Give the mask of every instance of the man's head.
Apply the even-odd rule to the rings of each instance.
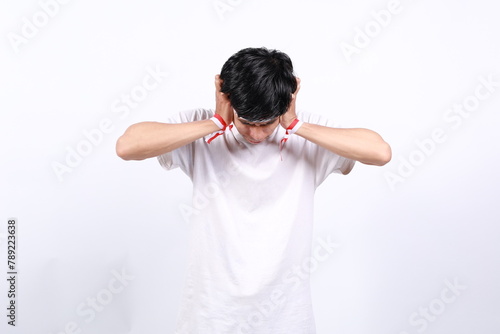
[[[246,48],[231,56],[222,67],[220,77],[223,81],[221,91],[227,94],[232,106],[240,118],[253,123],[268,122],[284,114],[287,110],[297,86],[297,82],[293,72],[292,60],[284,53],[276,50],[271,50],[264,48]]]

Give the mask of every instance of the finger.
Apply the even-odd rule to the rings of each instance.
[[[300,88],[301,79],[297,77],[296,78],[297,84],[297,88],[294,94],[295,94],[295,95],[299,92]]]
[[[218,73],[215,77],[215,85],[218,92],[221,90],[222,82],[221,78],[220,80],[220,76]]]

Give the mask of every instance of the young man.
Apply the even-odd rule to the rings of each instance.
[[[194,205],[190,221],[190,249],[188,269],[176,334],[234,334],[238,333],[307,334],[316,333],[310,296],[309,277],[304,270],[297,275],[298,266],[311,257],[313,199],[315,190],[330,173],[348,174],[356,161],[366,164],[384,166],[391,158],[391,147],[374,131],[358,128],[338,128],[330,121],[315,115],[296,112],[295,103],[301,80],[294,76],[292,63],[287,55],[279,51],[262,48],[246,48],[231,56],[215,79],[216,111],[201,109],[179,114],[167,123],[143,122],[130,126],[117,142],[117,155],[126,160],[139,160],[156,157],[165,169],[180,167],[193,181],[193,201],[205,200],[204,205]]]

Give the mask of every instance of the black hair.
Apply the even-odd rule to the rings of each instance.
[[[292,62],[288,55],[278,50],[271,50],[264,47],[260,48],[248,48],[241,50],[233,55],[226,61],[221,70],[220,77],[223,81],[221,91],[227,94],[232,106],[240,117],[252,122],[260,122],[272,119],[282,115],[287,111],[292,99],[291,95],[296,91],[297,83],[293,70]]]

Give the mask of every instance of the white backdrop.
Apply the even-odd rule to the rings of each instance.
[[[275,48],[288,53],[302,82],[297,108],[325,115],[348,127],[365,127],[378,131],[393,148],[393,160],[383,168],[357,164],[349,176],[333,175],[317,190],[314,247],[330,242],[327,260],[310,259],[314,305],[318,334],[500,333],[500,235],[498,201],[500,74],[500,5],[490,0],[469,1],[461,0],[302,1],[226,0],[157,1],[2,0],[0,6],[0,105],[1,111],[0,134],[0,268],[1,332],[29,334],[93,333],[173,333],[185,268],[187,229],[179,208],[190,203],[190,180],[179,170],[165,172],[154,159],[138,162],[124,162],[115,155],[115,142],[128,126],[139,121],[162,121],[176,112],[197,107],[214,108],[213,79],[227,58],[245,46]],[[7,261],[8,218],[17,218],[15,327],[7,324],[10,304]]]

